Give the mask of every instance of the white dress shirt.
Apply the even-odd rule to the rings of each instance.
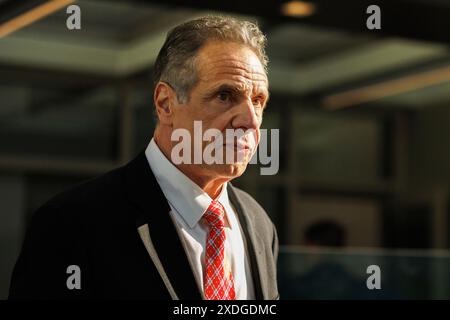
[[[204,299],[203,286],[203,277],[205,265],[205,257],[206,243],[209,227],[206,221],[201,218],[213,199],[166,158],[152,137],[145,153],[146,157],[153,172],[171,208],[170,214],[182,241],[190,263],[196,278],[198,286]],[[230,266],[234,281],[236,299],[242,300],[255,299],[255,295],[246,246],[241,227],[234,209],[229,201],[226,182],[222,188],[220,195],[215,199],[221,203],[225,210],[225,232],[226,236],[225,245],[225,263]]]

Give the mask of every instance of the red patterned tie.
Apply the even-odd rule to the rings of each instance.
[[[210,226],[210,230],[208,234],[206,246],[205,261],[204,292],[207,300],[235,300],[235,292],[232,274],[229,270],[225,270],[224,263],[224,246],[226,237],[224,227],[224,208],[218,201],[212,201],[210,205],[203,216]]]

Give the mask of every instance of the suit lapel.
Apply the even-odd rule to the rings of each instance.
[[[264,277],[260,276],[264,274],[264,265],[265,261],[263,248],[261,246],[263,242],[258,233],[251,218],[252,214],[245,206],[244,202],[241,202],[234,190],[233,186],[228,182],[228,194],[231,202],[235,208],[246,239],[248,252],[251,264],[252,276],[255,288],[255,295],[257,300],[268,299],[267,295],[268,289],[268,284]]]
[[[125,191],[129,200],[136,206],[136,227],[139,228],[141,236],[148,251],[149,240],[153,251],[154,251],[161,264],[162,268],[178,298],[192,300],[201,299],[201,294],[195,280],[193,270],[192,270],[178,234],[169,214],[170,207],[148,163],[144,152],[141,152],[138,157],[125,166]],[[142,237],[142,230],[146,230],[145,225],[148,224],[148,239]],[[149,253],[154,263],[156,258]],[[166,287],[168,286],[167,281],[165,281]],[[170,292],[170,285],[168,289]]]

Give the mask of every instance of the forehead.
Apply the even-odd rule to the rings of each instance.
[[[226,42],[213,42],[207,44],[200,49],[197,58],[197,64],[199,80],[208,84],[212,84],[218,82],[226,80],[234,82],[238,85],[268,88],[268,80],[264,69],[257,55],[249,48],[241,44]]]

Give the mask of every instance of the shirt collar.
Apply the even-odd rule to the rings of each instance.
[[[167,159],[158,146],[153,137],[145,151],[146,158],[165,196],[169,203],[181,216],[190,228],[193,228],[200,220],[212,201],[211,197]],[[227,183],[223,183],[221,194],[216,199],[226,208],[228,205]]]

